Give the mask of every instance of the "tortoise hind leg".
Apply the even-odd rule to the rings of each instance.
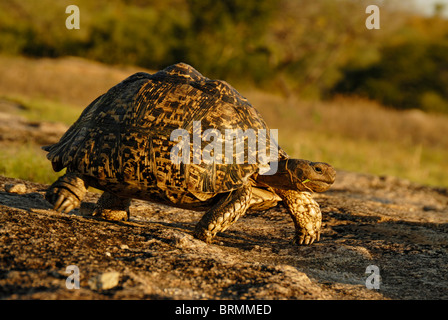
[[[85,180],[78,174],[71,172],[69,172],[58,178],[51,186],[50,186],[45,195],[45,199],[55,206],[53,208],[59,212],[69,212],[79,206],[87,191],[88,186]]]
[[[234,190],[222,198],[217,204],[204,214],[200,221],[197,224],[194,231],[194,236],[199,239],[207,243],[210,243],[217,233],[225,230],[239,218],[244,215],[250,204],[252,193],[252,187],[248,184],[239,189]]]
[[[96,203],[94,211],[92,216],[97,216],[106,220],[115,221],[125,221],[129,220],[130,216],[129,206],[130,206],[131,199],[117,196],[106,191],[105,191]]]

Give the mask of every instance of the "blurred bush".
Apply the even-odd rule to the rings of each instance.
[[[344,76],[335,86],[332,93],[356,94],[380,101],[382,104],[400,109],[408,109],[415,108],[427,111],[448,112],[448,29],[445,37],[441,39],[419,39],[396,44],[386,43],[381,47],[379,60],[365,67],[356,67],[348,66],[341,68]]]
[[[343,0],[221,0],[113,0],[109,1],[67,0],[5,0],[0,3],[0,52],[38,57],[79,56],[112,64],[137,65],[152,69],[158,69],[180,61],[189,63],[208,76],[239,83],[247,82],[289,95],[294,94],[309,98],[333,97],[338,94],[355,94],[378,100],[387,105],[398,108],[418,108],[426,110],[448,112],[447,74],[448,56],[448,23],[439,16],[422,17],[403,11],[409,1]],[[365,26],[365,7],[376,2],[381,6],[381,30],[367,30]],[[65,7],[75,3],[80,9],[80,30],[65,29]]]

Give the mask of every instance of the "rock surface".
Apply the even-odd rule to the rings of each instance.
[[[89,191],[83,209],[77,209],[68,214],[60,214],[52,210],[42,195],[48,186],[0,176],[0,299],[448,299],[448,190],[418,185],[400,179],[359,174],[339,171],[336,184],[328,192],[314,195],[323,212],[323,227],[321,241],[309,246],[294,246],[291,242],[294,230],[293,224],[283,206],[278,206],[265,212],[250,212],[225,232],[218,235],[214,243],[209,245],[193,238],[191,232],[202,213],[183,210],[140,201],[132,201],[130,222],[107,222],[84,214],[100,195]],[[79,289],[68,289],[67,284],[74,272],[67,271],[67,266],[76,266],[79,271]],[[90,279],[100,279],[105,274],[114,275],[108,289],[99,289]],[[4,186],[22,184],[26,186],[24,194],[6,192]],[[365,272],[370,265],[378,274]]]

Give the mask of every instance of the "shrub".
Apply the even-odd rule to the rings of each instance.
[[[368,67],[360,68],[343,68],[343,78],[334,88],[334,93],[349,93],[368,97],[377,100],[386,105],[401,109],[419,108],[429,111],[441,111],[448,112],[448,39],[444,42],[408,42],[396,45],[387,45],[382,48],[380,60]]]

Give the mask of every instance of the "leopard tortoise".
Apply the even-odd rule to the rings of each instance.
[[[131,198],[140,199],[198,211],[206,211],[194,230],[194,237],[210,243],[217,233],[225,230],[248,210],[265,210],[282,201],[293,219],[296,231],[294,242],[298,244],[311,244],[320,237],[321,213],[319,206],[311,196],[311,192],[323,192],[331,186],[335,179],[335,171],[330,164],[290,158],[276,143],[265,145],[269,152],[277,151],[277,158],[267,163],[252,159],[260,153],[259,149],[249,148],[248,137],[238,140],[242,147],[238,149],[235,141],[234,160],[237,152],[245,152],[244,161],[228,161],[217,152],[214,161],[178,161],[173,161],[172,150],[180,141],[171,137],[174,130],[181,129],[194,136],[196,130],[216,129],[224,135],[214,135],[215,140],[223,142],[225,129],[253,130],[259,139],[260,128],[270,132],[265,122],[257,110],[229,84],[223,81],[207,79],[192,67],[180,62],[154,74],[139,72],[127,78],[93,101],[56,144],[43,147],[56,173],[66,167],[66,173],[51,185],[44,196],[58,212],[68,212],[80,205],[87,190],[91,186],[104,191],[96,205],[93,214],[109,220],[128,219]],[[210,137],[199,140],[200,147],[199,152],[205,152]],[[267,165],[275,164],[276,173],[264,174]],[[197,140],[188,142],[194,153]]]

